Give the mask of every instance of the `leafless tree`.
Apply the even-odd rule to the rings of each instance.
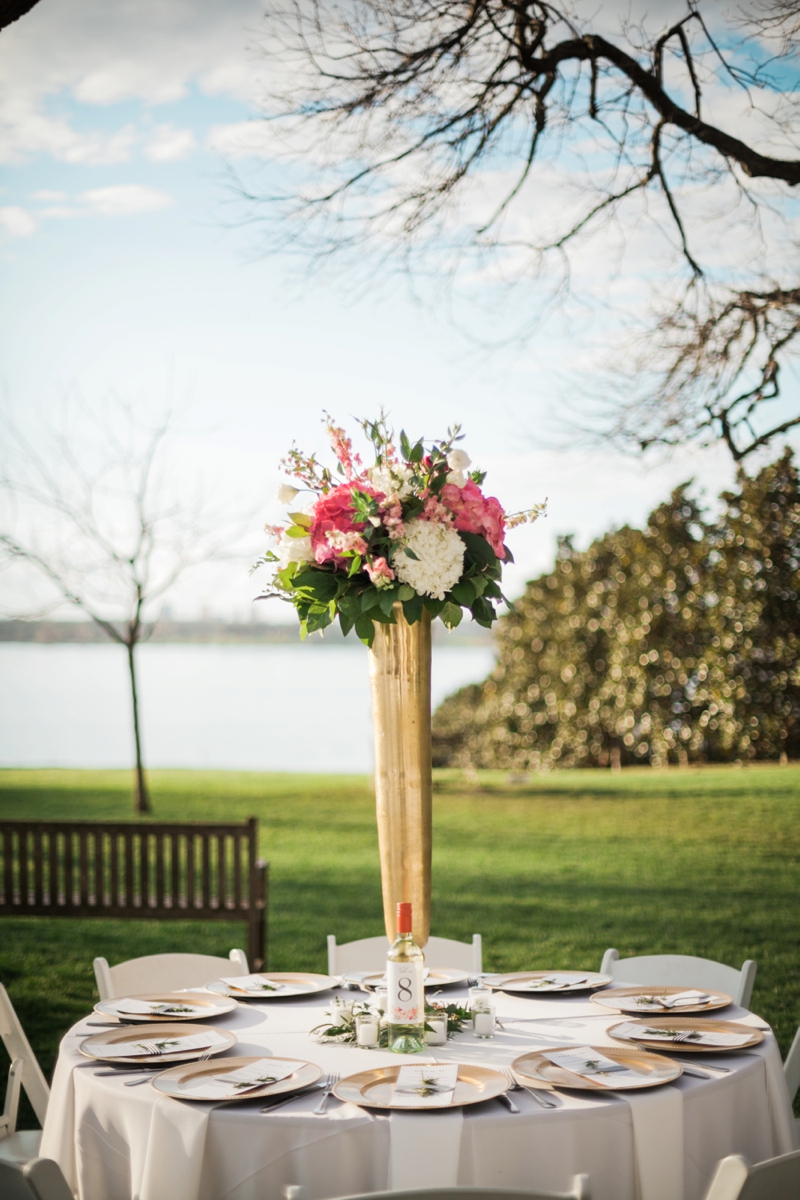
[[[796,247],[790,231],[794,190],[800,182],[800,94],[796,89],[800,4],[795,0],[751,0],[743,5],[671,0],[642,8],[638,22],[619,14],[630,6],[575,0],[336,0],[277,0],[269,17],[270,45],[289,85],[267,105],[272,145],[287,148],[294,164],[293,183],[281,193],[245,192],[251,201],[276,201],[282,229],[320,255],[349,249],[360,262],[369,239],[384,253],[425,254],[440,272],[491,260],[509,274],[539,281],[555,269],[562,292],[588,239],[609,258],[622,230],[639,236],[647,222],[673,245],[671,276],[649,264],[641,273],[657,300],[655,319],[647,326],[648,382],[642,398],[621,406],[605,431],[641,446],[692,438],[722,437],[737,461],[800,422],[800,412],[768,417],[767,404],[779,396],[780,365],[798,346]]]
[[[152,810],[143,758],[136,647],[151,635],[161,601],[186,571],[230,551],[244,531],[246,521],[218,503],[213,506],[198,487],[186,498],[172,472],[175,455],[167,456],[175,427],[170,415],[148,426],[127,405],[115,400],[101,410],[70,402],[46,449],[35,448],[14,423],[7,422],[0,471],[0,565],[46,583],[49,600],[26,606],[26,616],[42,616],[67,602],[85,615],[125,650],[129,675],[136,762],[135,810],[140,814]]]

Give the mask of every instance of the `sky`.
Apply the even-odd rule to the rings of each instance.
[[[711,499],[734,478],[727,451],[688,449],[642,462],[612,450],[559,443],[552,416],[582,398],[564,391],[563,373],[580,356],[585,330],[561,320],[522,348],[482,352],[454,325],[446,298],[421,300],[401,277],[370,290],[356,290],[344,272],[312,273],[286,251],[267,253],[257,224],[243,222],[230,171],[246,173],[259,143],[259,111],[272,66],[258,47],[263,37],[262,5],[247,0],[114,0],[41,0],[29,14],[0,33],[0,389],[3,405],[34,446],[44,441],[67,394],[80,395],[90,405],[116,394],[147,417],[177,407],[184,434],[175,452],[175,479],[207,478],[253,514],[239,556],[189,577],[169,600],[174,615],[249,619],[256,588],[246,566],[265,545],[260,526],[282,515],[273,497],[281,456],[293,441],[308,450],[324,450],[323,409],[343,422],[384,409],[412,436],[437,437],[458,421],[475,464],[489,471],[486,486],[511,511],[548,498],[548,518],[512,536],[516,563],[506,577],[507,593],[518,595],[527,579],[550,566],[558,534],[573,533],[580,546],[613,525],[639,521],[679,483],[692,477]],[[20,597],[0,579],[0,609],[12,612]]]

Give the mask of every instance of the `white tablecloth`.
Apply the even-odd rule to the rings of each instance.
[[[62,1040],[40,1153],[57,1161],[82,1200],[281,1200],[286,1186],[300,1185],[302,1200],[322,1200],[354,1193],[405,1187],[469,1185],[567,1190],[575,1173],[589,1173],[594,1200],[701,1200],[718,1159],[736,1152],[755,1162],[794,1148],[795,1128],[777,1046],[771,1033],[760,1046],[739,1054],[683,1056],[683,1061],[728,1066],[732,1072],[707,1081],[685,1075],[668,1087],[630,1094],[558,1093],[554,1110],[543,1110],[523,1091],[512,1094],[522,1113],[513,1115],[500,1100],[455,1112],[384,1114],[331,1099],[324,1117],[311,1114],[319,1095],[303,1097],[273,1114],[261,1115],[259,1100],[226,1105],[192,1104],[161,1097],[149,1084],[127,1088],[122,1078],[98,1077],[79,1052],[80,1032],[94,1032],[84,1021]],[[426,1059],[500,1066],[534,1047],[567,1043],[613,1045],[604,1030],[621,1019],[580,997],[523,998],[500,994],[495,999],[505,1029],[488,1042],[461,1033]],[[270,1054],[306,1059],[342,1076],[371,1067],[398,1064],[398,1057],[387,1052],[318,1044],[308,1032],[324,1018],[328,993],[308,1000],[244,1004],[218,1024],[237,1033],[233,1055]],[[732,1007],[719,1015],[761,1024],[760,1020]],[[447,999],[464,998],[465,992],[449,989]]]

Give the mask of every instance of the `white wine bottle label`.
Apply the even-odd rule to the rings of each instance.
[[[401,963],[388,961],[387,966],[388,998],[388,1019],[390,1023],[398,1024],[417,1025],[424,1023],[424,996],[421,964],[413,963]]]

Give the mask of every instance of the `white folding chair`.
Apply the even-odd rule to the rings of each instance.
[[[0,1162],[0,1196],[5,1200],[74,1200],[73,1195],[57,1163],[51,1159],[36,1158],[25,1164]]]
[[[42,1130],[17,1131],[16,1126],[20,1093],[20,1089],[24,1088],[39,1122],[43,1126],[47,1110],[50,1090],[4,987],[0,983],[0,1035],[11,1060],[3,1112],[0,1118],[0,1161],[23,1163],[37,1157]]]
[[[793,1102],[800,1086],[800,1025],[796,1033],[794,1040],[784,1063],[784,1070],[790,1101]],[[798,1137],[800,1141],[800,1118],[796,1118]]]
[[[328,951],[328,973],[332,976],[361,971],[381,970],[385,964],[389,943],[385,936],[362,939],[343,944],[337,944],[335,934],[327,937]],[[471,944],[444,938],[431,937],[424,949],[426,966],[434,968],[452,968],[466,971],[478,976],[482,971],[482,939],[480,934],[474,934]]]
[[[704,1200],[796,1200],[800,1195],[800,1150],[750,1166],[743,1157],[735,1154],[720,1160]]]
[[[721,991],[732,996],[735,1004],[749,1008],[757,967],[756,961],[747,960],[739,970],[711,960],[694,956],[668,955],[640,956],[622,959],[616,949],[608,949],[604,954],[600,969],[601,973],[609,975],[614,979],[635,985],[640,984],[651,986],[685,986]]]
[[[406,1190],[360,1194],[342,1198],[342,1200],[591,1200],[590,1180],[588,1175],[581,1174],[573,1177],[572,1186],[569,1192],[548,1192],[498,1188],[461,1187]]]
[[[93,965],[100,999],[105,1000],[146,993],[167,992],[202,986],[222,976],[237,976],[249,974],[248,960],[242,949],[232,949],[228,959],[216,956],[177,953],[152,955],[128,960],[111,967],[103,956],[95,958]]]

